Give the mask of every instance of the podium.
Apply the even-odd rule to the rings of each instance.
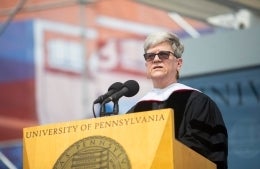
[[[26,169],[107,169],[216,169],[215,164],[175,139],[174,132],[174,118],[172,109],[163,109],[159,110],[112,116],[51,124],[25,128],[23,130],[23,168]]]

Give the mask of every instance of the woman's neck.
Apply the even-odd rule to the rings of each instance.
[[[163,80],[153,80],[153,87],[156,88],[162,89],[165,88],[174,83],[177,83],[177,80],[175,79],[173,79],[169,81]]]

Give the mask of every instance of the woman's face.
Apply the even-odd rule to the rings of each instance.
[[[161,59],[156,55],[154,59],[146,62],[145,64],[147,73],[147,77],[152,79],[153,83],[154,83],[154,87],[157,87],[162,88],[167,86],[172,83],[177,82],[176,76],[178,71],[180,70],[182,63],[182,59],[180,58],[176,58],[173,54],[174,52],[170,44],[166,42],[165,42],[158,44],[148,49],[146,53],[153,53],[158,54],[160,52],[164,51],[168,52],[170,57],[168,59],[162,58]]]

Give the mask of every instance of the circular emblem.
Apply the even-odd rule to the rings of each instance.
[[[131,169],[130,162],[126,153],[122,146],[114,140],[110,138],[102,136],[90,136],[92,137],[87,137],[76,142],[69,147],[63,152],[54,165],[53,169],[104,169]]]

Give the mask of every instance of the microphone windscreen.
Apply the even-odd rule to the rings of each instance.
[[[123,86],[124,85],[120,82],[116,82],[112,84],[108,89],[108,91],[112,90],[119,91]]]
[[[137,94],[139,90],[139,84],[134,80],[129,80],[124,83],[124,88],[125,86],[128,90],[124,95],[124,96],[129,97],[131,97]]]

